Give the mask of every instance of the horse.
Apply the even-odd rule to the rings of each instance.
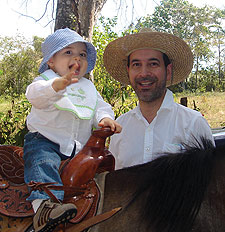
[[[121,209],[116,214],[100,223],[89,228],[91,232],[111,232],[118,231],[123,232],[127,231],[134,232],[139,231],[146,232],[225,232],[225,146],[218,147],[214,147],[210,141],[204,139],[192,146],[185,145],[185,150],[179,153],[173,154],[164,154],[158,158],[150,162],[118,170],[109,170],[109,172],[105,173],[95,174],[96,179],[105,174],[105,178],[103,200],[100,215],[109,212],[113,209],[117,208]],[[31,217],[25,218],[11,218],[0,214],[0,227],[3,220],[7,221],[8,225],[4,224],[5,228],[1,227],[1,231],[15,232],[19,225],[24,224],[24,228],[19,230],[25,232],[29,231],[31,221]],[[77,229],[77,225],[69,223],[65,226],[64,231],[73,232],[82,231]],[[73,177],[70,183],[74,183],[75,177]],[[65,185],[70,185],[66,181]],[[57,228],[53,231],[59,231]],[[99,168],[95,167],[95,171]]]
[[[225,146],[215,148],[210,141],[203,139],[194,147],[186,146],[186,151],[175,154],[167,154],[156,159],[151,162],[111,172],[106,177],[103,212],[119,206],[123,209],[111,218],[95,227],[97,232],[111,232],[118,231],[123,232],[127,231],[134,232],[138,231],[145,232],[225,232]]]

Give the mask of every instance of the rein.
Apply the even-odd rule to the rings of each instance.
[[[115,208],[110,211],[107,212],[99,215],[97,215],[78,224],[74,226],[69,229],[70,232],[81,232],[85,230],[86,229],[90,228],[90,227],[100,223],[112,217],[113,216],[123,208],[119,207],[117,208]]]

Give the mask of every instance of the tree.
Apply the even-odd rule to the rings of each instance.
[[[215,33],[212,33],[211,27],[216,27],[221,26],[225,19],[224,15],[224,11],[213,7],[205,6],[201,8],[196,7],[192,4],[187,1],[183,0],[162,0],[159,6],[156,7],[153,14],[146,17],[141,18],[136,25],[137,30],[138,29],[143,26],[152,28],[153,30],[171,33],[185,40],[190,46],[194,55],[195,63],[194,62],[195,72],[195,89],[197,89],[199,74],[202,64],[210,63],[210,58],[214,58],[213,53],[213,48],[212,39],[215,38]]]
[[[55,30],[68,27],[68,28],[73,29],[86,39],[91,42],[93,33],[93,28],[96,22],[97,18],[97,17],[103,6],[106,2],[108,0],[66,0],[68,1],[61,0],[57,0],[57,5],[55,25]],[[94,76],[93,78],[92,74],[88,74],[85,76],[93,81],[94,81]]]
[[[93,33],[93,28],[96,22],[99,13],[102,9],[107,0],[70,0],[66,1],[62,0],[58,0],[57,3],[56,17],[55,26],[55,30],[67,27],[73,29],[90,41],[91,41]]]
[[[0,94],[3,95],[7,94],[11,96],[18,96],[25,92],[27,85],[31,83],[33,79],[38,73],[38,66],[37,64],[41,57],[40,44],[44,40],[35,36],[33,40],[33,44],[29,41],[28,41],[23,37],[18,36],[14,38],[6,37],[0,38],[0,43],[2,50],[0,50],[0,54],[2,58],[0,61],[0,68],[1,72],[0,79],[1,84],[0,89]]]
[[[55,21],[55,25],[54,30],[69,27],[67,28],[73,29],[90,41],[92,37],[93,33],[93,28],[97,20],[99,14],[107,0],[57,0],[57,4],[55,0],[46,0],[45,10],[39,19],[35,19],[31,16],[25,15],[28,17],[33,18],[36,22],[40,21],[44,18],[47,13],[49,7],[51,7],[51,11],[52,19],[51,21]],[[28,7],[30,0],[20,0]],[[55,5],[56,7],[56,14],[55,11]],[[25,16],[24,14],[21,15]]]
[[[94,28],[93,43],[97,50],[97,60],[95,68],[93,72],[95,79],[95,85],[98,91],[103,97],[113,108],[116,118],[122,114],[128,111],[133,108],[137,105],[137,100],[136,95],[131,86],[125,86],[119,82],[112,78],[106,70],[103,64],[103,55],[105,48],[109,42],[118,38],[118,34],[114,31],[114,27],[117,23],[117,19],[116,17],[112,19],[101,17],[98,24]]]
[[[217,49],[218,53],[218,63],[217,61],[218,67],[218,73],[219,83],[222,84],[222,80],[224,76],[224,74],[221,68],[225,66],[225,54],[224,56],[225,48],[225,31],[223,28],[221,20],[220,22],[219,20],[218,24],[212,25],[212,27],[210,29],[212,30],[212,34],[214,34],[213,39],[213,45],[215,45]],[[225,18],[225,11],[223,11],[223,18]],[[221,17],[221,12],[215,12],[218,13]],[[220,17],[219,17],[220,19],[222,18]]]

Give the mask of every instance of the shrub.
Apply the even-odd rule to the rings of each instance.
[[[28,114],[30,111],[31,106],[27,99],[26,99],[24,95],[23,95],[17,100],[12,100],[11,103],[11,109],[6,112],[7,113],[0,112],[0,144],[7,144],[12,145],[23,146],[24,142],[24,136],[27,132],[26,123],[26,118]]]

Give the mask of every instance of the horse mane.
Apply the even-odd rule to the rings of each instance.
[[[190,146],[183,144],[185,148],[184,152],[173,154],[167,154],[158,158],[155,160],[146,164],[138,165],[133,167],[137,173],[144,172],[141,176],[139,188],[130,204],[132,204],[139,195],[141,198],[141,193],[148,191],[145,203],[145,208],[141,216],[148,224],[148,230],[156,232],[186,232],[190,231],[200,208],[202,202],[206,191],[209,184],[215,159],[218,157],[215,154],[216,149],[213,145],[211,141],[201,138],[200,142],[195,141],[197,143]]]

